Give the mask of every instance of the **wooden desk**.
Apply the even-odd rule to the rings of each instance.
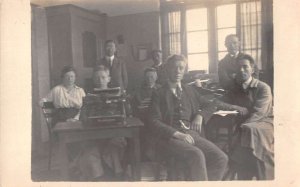
[[[209,140],[216,143],[221,136],[222,138],[222,136],[227,138],[227,142],[228,150],[222,150],[228,153],[232,150],[231,144],[232,146],[232,138],[234,133],[235,127],[236,129],[237,124],[236,120],[237,116],[236,114],[230,114],[226,116],[214,115],[213,115],[206,126],[206,135]],[[221,134],[220,131],[221,128],[223,128],[227,129],[227,134]]]
[[[144,125],[139,119],[133,118],[126,118],[126,125],[119,125],[101,126],[100,124],[94,125],[83,125],[81,121],[75,122],[65,122],[57,123],[52,131],[57,132],[59,141],[59,154],[61,174],[62,180],[69,180],[68,158],[67,153],[67,144],[73,142],[85,141],[86,140],[101,139],[119,137],[125,137],[130,138],[129,142],[130,156],[130,160],[132,167],[132,172],[133,180],[138,181],[141,179],[140,172],[140,153],[139,128]]]

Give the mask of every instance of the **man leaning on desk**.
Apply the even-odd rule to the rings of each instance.
[[[181,55],[172,55],[165,63],[168,80],[164,86],[159,89],[154,91],[152,97],[152,103],[150,109],[150,117],[148,127],[153,139],[152,140],[160,152],[156,154],[164,155],[168,158],[173,157],[178,161],[187,166],[187,180],[199,181],[202,180],[221,180],[228,161],[226,154],[211,142],[200,136],[201,127],[203,122],[206,118],[206,112],[201,111],[208,103],[207,101],[198,96],[195,90],[191,87],[180,83],[185,72],[187,65],[185,57]]]
[[[253,77],[253,74],[255,70],[255,63],[252,57],[244,54],[239,57],[237,74],[235,78],[235,84],[234,89],[230,90],[224,98],[223,102],[216,100],[215,103],[220,110],[231,110],[238,109],[239,112],[238,125],[232,144],[233,148],[230,158],[232,169],[238,173],[238,179],[245,180],[251,180],[254,176],[259,180],[270,180],[274,178],[274,138],[273,129],[272,106],[272,95],[270,87],[265,83]],[[235,107],[239,105],[239,109]]]

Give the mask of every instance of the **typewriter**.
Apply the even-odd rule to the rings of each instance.
[[[84,124],[96,124],[103,125],[116,124],[116,123],[125,125],[126,121],[126,111],[125,107],[126,101],[126,96],[121,91],[120,87],[116,87],[118,88],[100,89],[95,88],[92,93],[88,93],[83,100],[83,105],[81,113]]]

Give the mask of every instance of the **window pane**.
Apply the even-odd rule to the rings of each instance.
[[[217,26],[218,28],[229,27],[236,27],[236,4],[229,4],[231,5],[226,5],[218,6],[217,9]]]
[[[208,51],[208,32],[206,31],[202,31],[200,32],[195,32],[187,33],[187,39],[188,53],[206,52]]]
[[[207,30],[207,8],[203,8],[199,9],[191,9],[186,11],[186,15],[187,31],[203,30]]]
[[[180,31],[180,11],[176,11],[178,12],[172,12],[168,13],[168,21],[169,25],[168,29],[169,33],[181,32]]]
[[[256,2],[252,2],[242,3],[241,6],[241,17],[242,25],[244,25],[257,24],[255,23],[261,24],[261,2],[259,1],[254,1]]]
[[[225,57],[228,52],[218,52],[218,59],[219,61]]]
[[[206,54],[198,54],[188,55],[188,71],[199,70],[206,70],[206,72],[208,72],[209,62],[208,57],[208,53],[204,53]]]
[[[177,34],[170,34],[169,37],[169,50],[170,54],[180,54],[181,52],[180,34],[179,33]]]
[[[218,51],[225,51],[227,50],[225,46],[225,39],[227,35],[232,34],[236,34],[236,28],[229,28],[227,29],[220,29],[217,31],[218,33],[217,32],[218,36]]]
[[[254,25],[252,26],[244,26],[243,25],[241,34],[242,34],[241,46],[243,49],[260,48],[261,46],[261,25]]]

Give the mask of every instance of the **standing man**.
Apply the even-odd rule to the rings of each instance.
[[[162,51],[160,50],[153,50],[151,55],[152,57],[153,63],[152,68],[155,68],[157,73],[158,78],[157,79],[157,83],[161,85],[163,85],[166,81],[165,71],[163,67],[165,66],[163,66],[162,55]]]
[[[202,124],[208,115],[203,109],[208,103],[198,96],[194,89],[190,86],[181,84],[187,65],[185,57],[181,55],[173,55],[168,58],[166,65],[165,64],[168,79],[165,85],[161,88],[153,92],[152,103],[150,110],[149,130],[152,135],[153,141],[157,148],[162,151],[157,153],[168,157],[166,158],[174,157],[181,163],[187,166],[188,180],[196,181],[205,180],[221,180],[228,161],[226,154],[219,149],[216,145],[200,136]]]
[[[221,86],[226,90],[234,89],[233,88],[235,84],[235,77],[238,71],[238,59],[244,54],[239,51],[240,49],[240,42],[237,36],[233,34],[231,34],[225,37],[225,45],[227,49],[228,53],[219,63],[218,68],[218,70],[219,79]],[[259,71],[257,66],[255,63],[254,68],[253,77],[258,79],[259,77]]]
[[[114,41],[112,40],[107,40],[105,43],[105,56],[102,60],[96,64],[99,65],[103,65],[108,68],[110,73],[111,81],[109,86],[112,87],[121,87],[122,90],[126,90],[128,83],[127,71],[125,62],[119,58],[115,56],[116,49],[116,45]]]
[[[239,58],[238,67],[239,70],[236,76],[237,84],[233,90],[230,90],[225,100],[228,104],[216,101],[219,109],[227,110],[236,109],[231,106],[238,106],[242,108],[239,110],[240,116],[239,120],[239,125],[236,131],[236,135],[232,144],[233,148],[230,159],[233,163],[234,169],[237,171],[239,180],[251,180],[254,175],[259,180],[272,180],[274,177],[274,137],[272,111],[272,95],[270,87],[265,83],[254,78],[253,76],[255,64],[253,58],[248,55],[244,55]]]

